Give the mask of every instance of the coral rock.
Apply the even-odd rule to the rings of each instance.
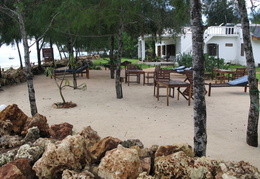
[[[40,159],[34,164],[33,169],[34,170],[36,171],[36,175],[40,178],[61,178],[62,171],[66,169],[76,170],[80,170],[84,167],[86,163],[85,158],[85,144],[84,139],[83,137],[79,135],[74,135],[76,136],[68,136],[64,139],[63,140],[56,143],[56,144],[52,143],[48,143],[48,144],[45,151]]]
[[[158,157],[155,158],[154,165],[155,174],[156,178],[189,178],[188,168],[189,164],[194,163],[194,160],[191,158],[186,156],[186,155],[183,151],[179,151],[181,152],[174,153],[170,155]]]
[[[149,175],[151,168],[151,157],[145,157],[147,158],[143,158],[141,161],[142,171],[147,172]]]
[[[32,143],[36,141],[40,136],[40,129],[39,131],[38,127],[31,127],[33,128],[29,128],[27,133],[23,140],[25,142],[32,142]]]
[[[100,141],[101,138],[100,137],[97,133],[97,132],[93,130],[89,125],[88,127],[86,127],[81,131],[80,135],[84,137],[85,139],[86,147],[88,148],[92,146],[99,141]]]
[[[99,141],[99,142],[92,146],[89,150],[93,159],[95,160],[93,161],[98,161],[104,156],[106,151],[111,150],[117,147],[122,141],[120,139],[114,138],[109,136],[109,137],[104,138]]]
[[[98,173],[99,177],[109,179],[134,179],[142,172],[141,163],[140,159],[136,150],[135,149],[131,149],[125,148],[120,145],[119,144],[117,148],[110,151],[107,151],[105,157],[103,157],[98,167]]]
[[[138,179],[155,179],[155,177],[148,175],[147,172],[142,172],[142,174],[141,172],[137,178]]]
[[[0,147],[3,148],[13,148],[21,145],[25,142],[23,140],[22,142],[22,137],[17,135],[13,136],[7,135],[5,135],[1,137],[0,140]]]
[[[120,144],[126,148],[129,148],[133,146],[137,146],[136,145],[140,147],[138,148],[142,148],[140,149],[144,148],[144,146],[142,142],[138,139],[129,139],[124,141]]]
[[[31,168],[30,161],[27,159],[19,159],[12,162],[10,162],[0,168],[0,178],[3,179],[32,179],[36,177],[35,174],[35,173]]]
[[[48,143],[54,143],[54,140],[49,138],[40,138],[36,140],[33,144],[35,146],[39,146],[45,150],[46,146],[47,148]]]
[[[42,115],[37,113],[37,114],[32,117],[33,118],[28,118],[24,126],[24,128],[22,132],[23,135],[27,134],[29,128],[36,127],[40,130],[40,136],[43,137],[50,137],[49,130],[49,125],[48,125],[46,117]]]
[[[155,154],[155,157],[164,156],[166,156],[177,152],[182,151],[188,156],[190,157],[194,157],[194,153],[191,146],[187,144],[174,144],[176,145],[172,145],[160,146],[157,150]]]
[[[83,172],[78,173],[74,171],[66,169],[66,170],[63,171],[62,175],[62,179],[93,179],[96,177],[93,174],[86,170],[82,171]]]
[[[31,146],[27,144],[25,144],[23,145],[19,148],[15,157],[15,159],[19,159],[24,158],[28,159],[32,162],[34,163],[34,162],[38,160],[44,151],[42,150],[44,149],[39,146]]]
[[[234,162],[224,162],[219,164],[219,171],[218,169],[216,178],[231,178],[229,179],[238,178],[260,178],[260,174],[258,169],[255,167],[246,162],[242,161],[236,163]]]
[[[53,125],[51,126],[50,133],[52,137],[52,138],[56,139],[61,140],[68,136],[68,135],[72,135],[72,133],[73,125],[72,125],[68,123],[61,123],[63,124],[59,124]]]
[[[9,120],[13,123],[12,130],[10,130],[16,134],[20,135],[28,118],[28,116],[23,113],[18,107],[16,104],[12,104],[14,105],[8,105],[4,110],[0,112],[0,121],[4,121]]]
[[[12,130],[13,126],[12,122],[10,120],[6,120],[4,121],[0,121],[0,136],[6,135],[10,135]]]
[[[17,153],[18,149],[14,149],[10,150],[6,151],[8,152],[2,153],[0,155],[0,166],[1,166],[9,162],[13,161],[15,156]]]

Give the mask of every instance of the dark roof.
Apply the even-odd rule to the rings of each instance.
[[[260,26],[251,26],[250,31],[252,32],[252,36],[259,38],[260,38]]]

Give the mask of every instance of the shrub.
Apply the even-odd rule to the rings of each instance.
[[[205,72],[212,72],[215,67],[217,68],[224,69],[228,69],[229,65],[225,64],[223,58],[217,58],[213,56],[209,56],[208,54],[204,54],[205,64]],[[180,54],[180,55],[177,59],[179,66],[192,67],[192,56],[189,54],[182,53],[184,54]]]

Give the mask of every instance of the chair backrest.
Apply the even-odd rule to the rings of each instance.
[[[164,69],[159,68],[157,72],[155,72],[155,80],[164,81],[170,81],[170,70]]]
[[[185,70],[184,73],[186,74],[186,78],[185,81],[187,81],[191,84],[193,84],[193,70]]]
[[[139,70],[139,68],[137,64],[129,64],[126,66],[126,70]]]
[[[246,75],[246,72],[247,68],[245,67],[239,67],[241,68],[236,68],[236,71],[234,75],[234,79],[236,79],[242,77]]]

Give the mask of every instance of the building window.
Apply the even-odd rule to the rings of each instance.
[[[157,50],[159,58],[161,55],[161,46],[157,46]]]
[[[162,48],[162,55],[165,55],[165,45],[163,45]]]
[[[167,45],[167,57],[168,55],[171,56],[175,56],[175,52],[176,54],[175,49],[175,45],[173,44],[171,45]]]
[[[244,56],[244,44],[242,42],[241,47],[241,56]]]
[[[233,44],[231,43],[226,43],[225,46],[228,47],[233,47]]]
[[[217,44],[208,44],[207,47],[207,51],[208,55],[213,56],[217,56]]]

